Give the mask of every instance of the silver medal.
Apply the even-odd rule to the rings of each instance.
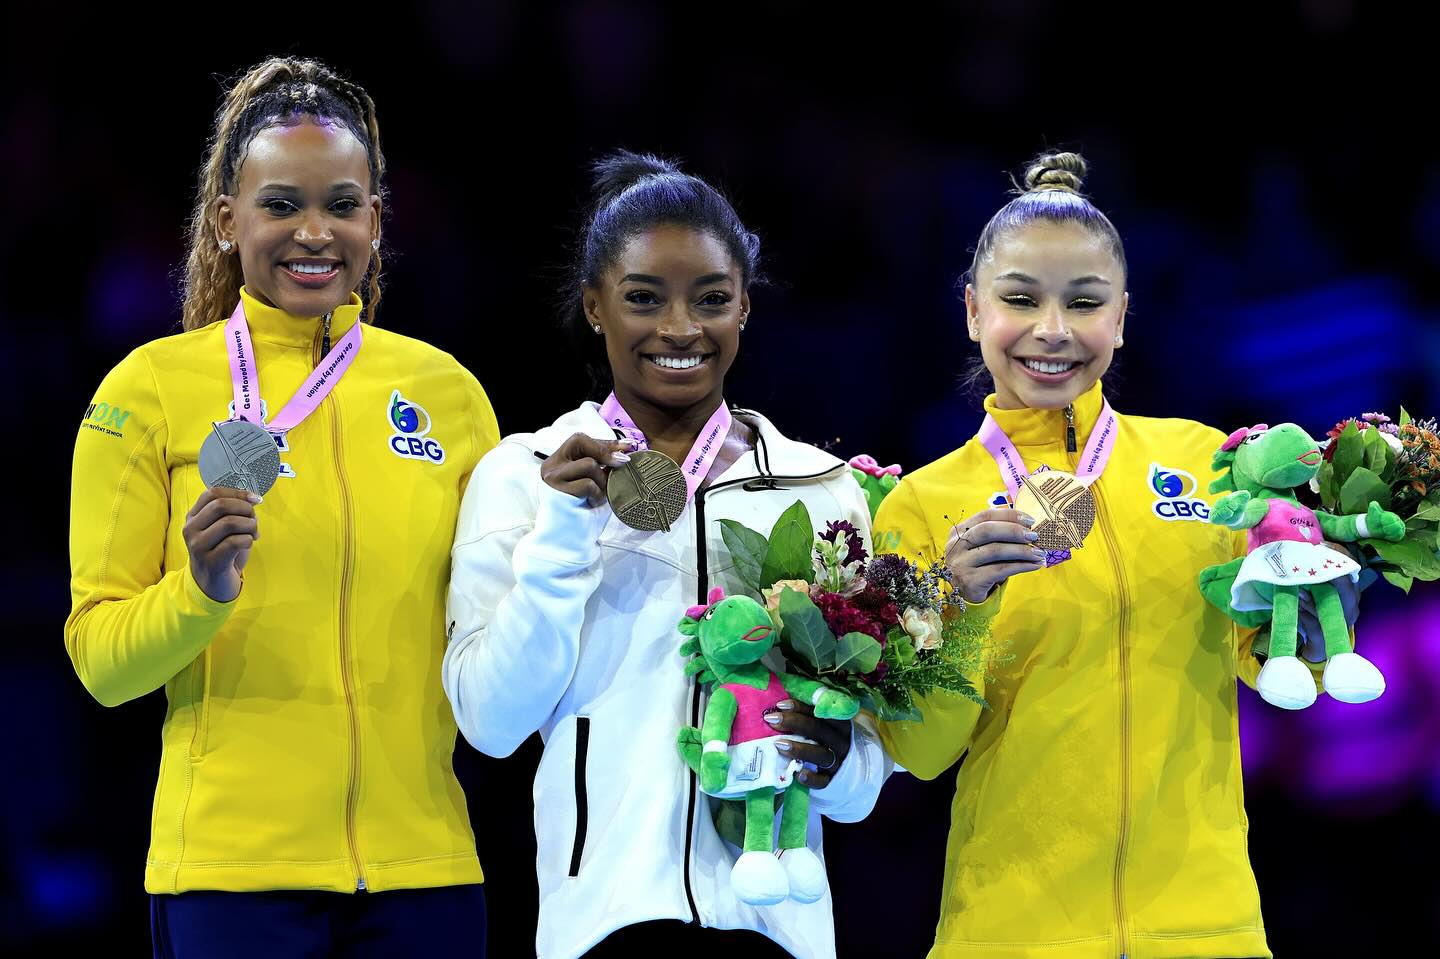
[[[201,478],[207,487],[229,487],[262,495],[272,487],[280,473],[281,465],[276,443],[271,434],[261,426],[244,420],[213,423],[213,430],[201,446],[198,461]]]

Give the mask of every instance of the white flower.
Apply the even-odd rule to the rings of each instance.
[[[917,651],[936,649],[942,644],[942,626],[939,614],[933,610],[910,607],[904,611],[901,621],[901,627],[911,638]]]

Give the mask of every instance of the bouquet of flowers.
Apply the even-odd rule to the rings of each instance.
[[[1339,422],[1329,431],[1322,466],[1310,486],[1319,496],[1323,508],[1336,514],[1362,512],[1371,499],[1405,520],[1405,537],[1397,543],[1371,538],[1358,540],[1361,562],[1407,593],[1414,580],[1430,581],[1440,578],[1440,479],[1440,426],[1435,419],[1413,420],[1402,407],[1398,424],[1382,413],[1369,413]]]
[[[945,689],[986,705],[967,676],[979,675],[995,661],[986,624],[962,615],[964,604],[951,590],[949,571],[941,561],[921,566],[894,554],[870,558],[857,528],[845,521],[831,522],[817,537],[806,506],[799,500],[783,513],[767,537],[732,520],[721,520],[723,539],[746,590],[765,604],[778,630],[787,669],[853,695],[864,708],[883,720],[920,720],[914,696]]]

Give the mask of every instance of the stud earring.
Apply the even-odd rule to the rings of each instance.
[[[1117,335],[1114,339],[1114,345],[1118,346],[1122,345],[1123,341],[1122,337]]]
[[[602,332],[601,328],[599,324],[593,324],[592,328],[596,334],[601,334]]]
[[[371,244],[373,250],[378,251],[380,244],[380,240],[378,237],[372,239]]]
[[[223,239],[219,241],[218,246],[223,253],[229,253],[233,247],[232,241]]]

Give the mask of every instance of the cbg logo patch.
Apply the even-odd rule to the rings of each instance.
[[[1156,462],[1149,466],[1148,485],[1157,498],[1152,505],[1153,514],[1166,521],[1177,521],[1190,520],[1208,522],[1210,513],[1209,504],[1194,496],[1198,485],[1194,476],[1186,471],[1162,466]]]
[[[389,439],[390,449],[403,458],[427,460],[436,464],[444,463],[445,453],[442,445],[436,440],[428,437],[433,424],[428,412],[420,405],[405,399],[397,388],[392,393],[388,407],[388,422],[395,432]]]

